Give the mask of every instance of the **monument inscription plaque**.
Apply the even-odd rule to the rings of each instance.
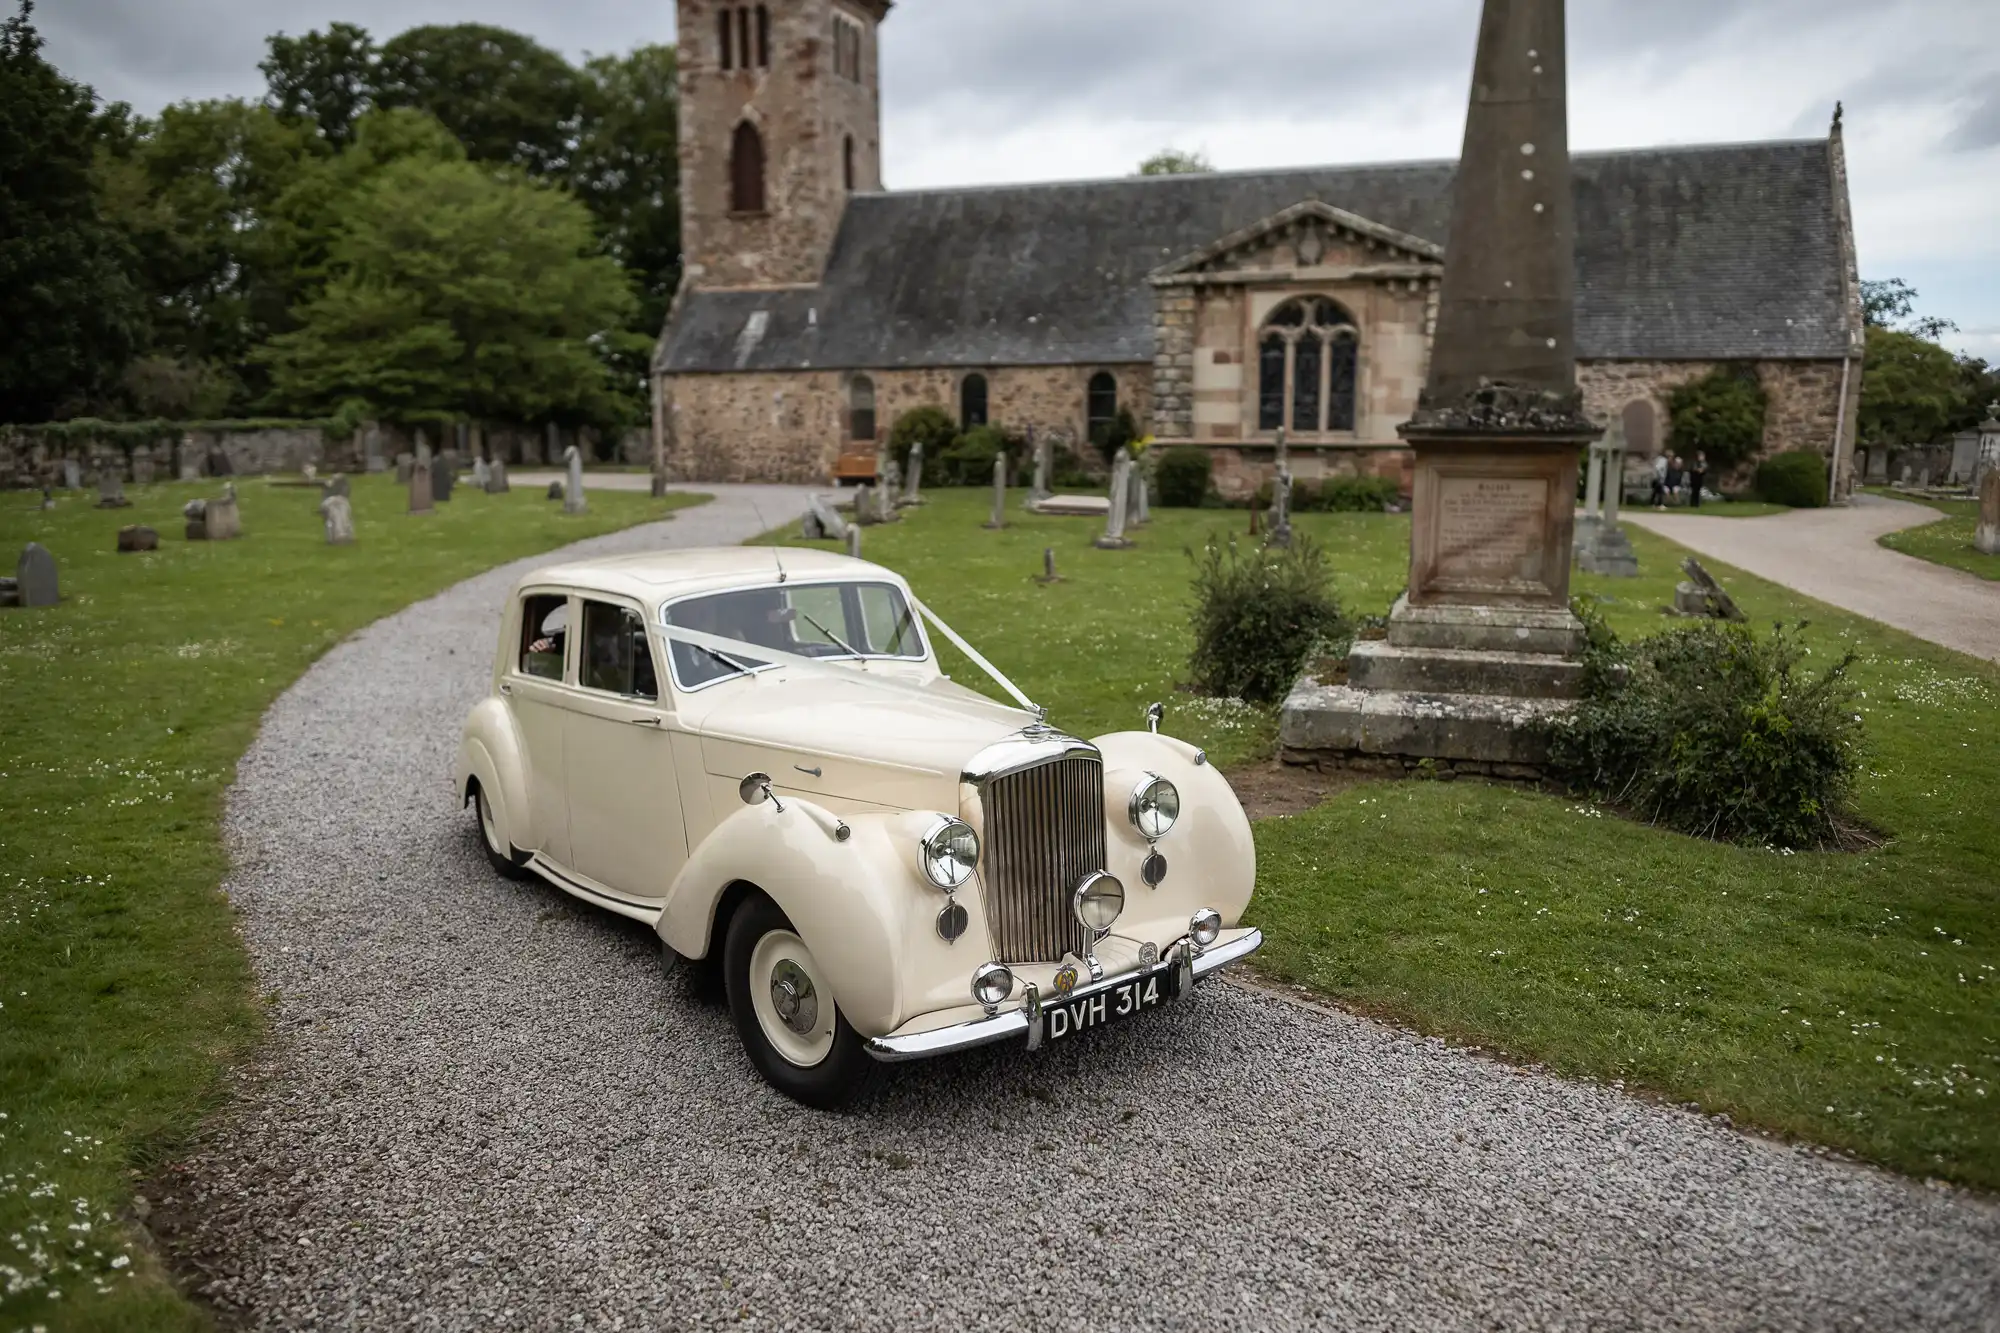
[[[1414,489],[1410,605],[1424,607],[1491,604],[1566,607],[1572,519],[1563,484],[1563,459],[1540,452],[1496,457],[1457,450],[1425,451],[1419,459]]]

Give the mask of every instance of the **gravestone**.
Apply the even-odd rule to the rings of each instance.
[[[351,497],[351,488],[349,480],[345,474],[336,474],[321,486],[323,497],[337,495],[343,497]]]
[[[486,459],[482,457],[476,457],[474,461],[472,483],[476,488],[482,491],[488,490],[491,479],[491,469]]]
[[[862,552],[862,534],[859,525],[847,527],[846,534],[846,551],[849,558],[860,559]]]
[[[1280,426],[1275,433],[1275,468],[1273,478],[1273,496],[1266,510],[1265,523],[1267,528],[1275,530],[1278,525],[1278,495],[1280,479],[1289,476],[1288,445],[1287,431]]]
[[[563,499],[565,514],[574,514],[586,513],[587,503],[584,491],[581,453],[574,444],[566,449],[564,456],[567,468],[567,475]]]
[[[546,499],[559,501],[564,498],[565,488],[564,483],[560,480],[554,480],[549,483],[546,493]]]
[[[1052,546],[1044,549],[1044,570],[1042,574],[1037,576],[1035,581],[1044,584],[1052,584],[1062,580],[1057,571],[1055,554]]]
[[[21,607],[46,607],[58,605],[60,599],[57,566],[51,553],[38,543],[30,542],[25,546],[17,563],[16,576],[16,596]]]
[[[345,495],[331,494],[322,500],[319,507],[324,520],[325,538],[328,545],[349,545],[355,542],[355,531],[350,500]]]
[[[1590,443],[1590,464],[1586,477],[1586,515],[1578,522],[1573,540],[1574,562],[1579,569],[1610,577],[1637,577],[1639,570],[1636,555],[1619,521],[1624,488],[1625,450],[1622,419],[1613,419],[1604,439]]]
[[[875,492],[879,506],[878,519],[882,522],[892,522],[897,516],[895,511],[902,487],[901,467],[893,460],[889,460],[886,467],[886,474]]]
[[[1094,545],[1101,549],[1124,549],[1134,545],[1125,535],[1131,467],[1129,455],[1121,451],[1113,462],[1106,531],[1094,540]]]
[[[924,466],[924,446],[922,441],[918,441],[913,445],[909,458],[909,474],[906,488],[902,503],[906,505],[922,505],[921,488]]]
[[[397,455],[395,470],[396,483],[400,486],[405,486],[409,485],[414,470],[415,458],[413,454],[405,452]]]
[[[409,469],[407,481],[409,501],[408,512],[415,514],[425,514],[434,512],[434,460],[430,457],[428,447],[419,431],[417,448],[418,452]]]
[[[63,488],[69,490],[80,489],[82,484],[82,472],[80,464],[75,458],[66,457],[61,461],[62,484]]]
[[[818,496],[813,496],[809,503],[809,509],[805,519],[804,534],[809,539],[845,540],[847,532],[847,525],[834,509]]]
[[[388,470],[389,463],[382,453],[381,431],[379,425],[372,423],[366,428],[364,448],[365,471],[371,475]]]
[[[1005,514],[1006,490],[1006,456],[1003,450],[995,456],[993,471],[993,489],[991,517],[983,526],[991,531],[1006,527]]]
[[[196,453],[192,436],[183,434],[176,455],[178,481],[191,482],[199,480],[201,475],[201,461]]]
[[[208,501],[204,513],[205,536],[208,541],[232,540],[241,536],[242,530],[237,498],[233,482],[225,485],[223,497]]]
[[[1029,427],[1029,443],[1034,452],[1034,471],[1029,503],[1031,508],[1051,496],[1053,452],[1052,440],[1048,433]]]
[[[1979,511],[1974,540],[1975,549],[1984,554],[2000,555],[2000,466],[1990,466],[1986,470],[1979,487]]]
[[[1689,579],[1677,585],[1675,609],[1684,615],[1701,616],[1741,623],[1747,619],[1729,595],[1694,556],[1684,558],[1682,567]]]
[[[488,494],[506,494],[510,492],[510,484],[505,460],[496,458],[489,464],[488,477],[485,489]]]
[[[151,446],[134,451],[131,461],[132,479],[136,484],[149,485],[155,480],[156,472],[155,457]]]
[[[434,501],[449,502],[456,482],[456,472],[455,461],[451,452],[447,451],[433,459],[431,467],[432,495]]]
[[[1267,546],[1284,549],[1291,546],[1293,538],[1291,514],[1293,479],[1288,470],[1281,469],[1275,477],[1271,521],[1265,540]]]
[[[139,525],[128,525],[119,529],[115,548],[118,553],[132,553],[156,551],[159,547],[159,537],[157,531],[150,527]]]
[[[1137,474],[1137,491],[1136,520],[1138,524],[1143,525],[1150,523],[1150,478],[1149,471],[1142,467]]]
[[[877,522],[879,512],[873,496],[873,487],[864,483],[854,489],[853,496],[854,521],[856,526],[869,525]]]
[[[206,517],[207,500],[195,499],[184,505],[183,512],[185,523],[184,536],[188,541],[207,540]]]
[[[208,452],[205,462],[207,475],[211,477],[225,477],[232,476],[234,471],[232,460],[226,451],[218,447]]]
[[[131,502],[124,495],[122,478],[117,471],[108,468],[100,474],[98,481],[99,496],[96,507],[102,509],[128,508]]]

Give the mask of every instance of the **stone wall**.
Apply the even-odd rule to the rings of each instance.
[[[128,442],[113,438],[65,438],[41,432],[0,428],[0,483],[18,488],[61,485],[64,459],[75,459],[87,485],[108,471],[136,484],[215,475],[251,475],[298,472],[309,463],[324,472],[361,470],[360,441],[312,427],[262,427],[171,430],[152,438]]]
[[[671,479],[695,481],[778,481],[825,484],[842,452],[867,452],[885,445],[896,419],[913,408],[931,404],[958,418],[963,381],[968,374],[984,374],[988,387],[988,421],[1013,433],[1032,428],[1076,452],[1087,468],[1101,470],[1101,461],[1086,446],[1089,379],[1106,370],[1118,379],[1120,404],[1143,423],[1152,412],[1150,369],[1143,365],[1102,365],[706,374],[665,377],[661,385],[668,420],[666,466]],[[849,440],[849,393],[855,377],[865,373],[874,385],[876,433],[873,443]]]

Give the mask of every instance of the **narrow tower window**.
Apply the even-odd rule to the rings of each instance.
[[[726,71],[734,68],[732,11],[728,8],[724,8],[718,12],[719,28],[719,58],[720,68]]]
[[[974,373],[966,376],[961,384],[961,428],[968,429],[988,424],[988,387],[985,375]]]
[[[843,138],[843,172],[845,188],[850,194],[856,187],[854,139],[850,135]]]
[[[757,62],[760,67],[768,68],[770,64],[770,20],[768,7],[760,4],[756,8],[757,38]]]
[[[732,211],[739,213],[761,213],[765,211],[765,158],[762,138],[755,126],[746,121],[739,124],[734,133],[731,152]]]
[[[1116,377],[1111,373],[1102,371],[1093,375],[1088,383],[1087,398],[1087,437],[1096,440],[1100,427],[1107,427],[1115,421],[1118,409],[1118,394]]]
[[[741,66],[748,68],[752,65],[751,14],[749,7],[745,6],[736,8],[738,48]]]

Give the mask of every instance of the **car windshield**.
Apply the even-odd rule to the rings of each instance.
[[[895,585],[876,582],[793,583],[730,591],[677,601],[661,609],[663,624],[799,656],[825,658],[925,658],[925,647],[907,599]],[[677,685],[687,690],[770,664],[753,653],[709,649],[682,642],[670,642],[673,670]]]

